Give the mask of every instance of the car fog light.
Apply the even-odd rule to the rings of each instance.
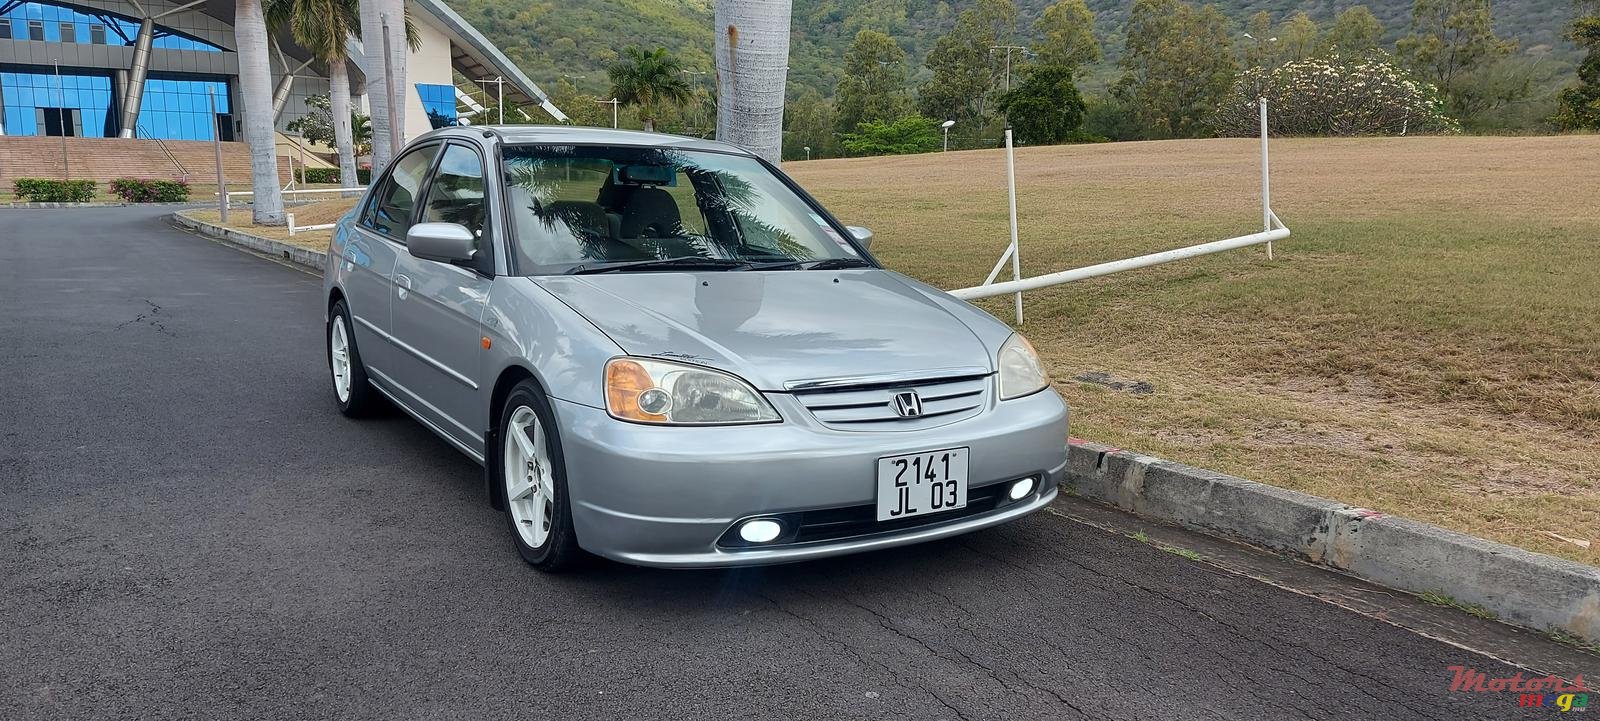
[[[1017,481],[1012,484],[1008,491],[1008,495],[1011,500],[1019,500],[1030,494],[1034,488],[1034,480],[1030,478]]]
[[[777,538],[782,533],[782,526],[776,521],[768,519],[756,519],[745,522],[740,526],[739,535],[744,541],[752,543],[767,543]]]

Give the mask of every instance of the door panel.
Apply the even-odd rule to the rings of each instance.
[[[444,147],[436,171],[425,188],[426,200],[418,215],[418,221],[459,223],[478,236],[481,257],[467,267],[416,258],[408,253],[398,258],[394,276],[392,332],[397,350],[395,377],[418,402],[417,409],[470,448],[481,449],[487,419],[479,389],[483,350],[480,320],[492,282],[490,251],[486,223],[489,217],[484,178],[484,162],[476,150],[453,142]]]
[[[395,274],[392,328],[396,350],[393,378],[418,402],[413,408],[475,450],[481,448],[485,419],[480,417],[479,381],[483,351],[479,323],[492,280],[470,270],[405,254],[398,259]]]
[[[428,172],[441,147],[436,143],[411,149],[391,165],[392,169],[380,179],[370,201],[364,209],[344,249],[341,262],[346,273],[345,290],[355,327],[356,341],[364,363],[381,385],[390,386],[398,358],[392,340],[393,274],[399,257],[409,257],[403,246],[405,234],[415,214],[418,199]]]
[[[365,228],[356,227],[349,234],[349,240],[345,243],[341,262],[345,271],[343,285],[347,306],[352,317],[355,340],[363,362],[369,368],[386,373],[392,364],[391,345],[386,336],[390,325],[392,276],[399,253],[398,248]]]

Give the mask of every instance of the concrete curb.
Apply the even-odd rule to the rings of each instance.
[[[1066,481],[1077,494],[1136,513],[1291,554],[1385,586],[1416,593],[1433,592],[1488,609],[1504,621],[1540,630],[1560,630],[1600,643],[1600,569],[1481,539],[1434,526],[1099,444],[1073,439],[1068,445],[1069,465]]]
[[[272,239],[197,220],[180,211],[173,213],[172,218],[180,225],[217,240],[257,252],[281,258],[286,261],[320,273],[325,267],[326,253],[293,245]]]

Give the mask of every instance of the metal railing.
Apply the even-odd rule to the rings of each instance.
[[[1014,156],[1010,130],[1006,131],[1006,141],[1010,210],[1010,243],[981,285],[948,291],[953,296],[967,300],[1014,294],[1016,321],[1020,326],[1023,319],[1022,292],[1100,276],[1265,243],[1269,261],[1273,256],[1272,242],[1290,237],[1290,231],[1271,210],[1267,115],[1267,102],[1263,97],[1258,101],[1260,117],[1261,186],[1263,230],[1256,233],[1027,278],[1021,278],[1018,245]],[[998,283],[993,282],[1009,259],[1012,270],[1012,280]]]

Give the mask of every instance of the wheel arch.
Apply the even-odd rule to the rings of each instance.
[[[531,380],[547,395],[547,387],[532,369],[519,363],[513,363],[500,370],[490,393],[484,438],[484,474],[483,479],[485,496],[489,504],[497,510],[504,510],[504,501],[501,497],[499,485],[496,481],[496,472],[501,461],[501,454],[497,452],[500,442],[499,422],[507,399],[513,388],[527,380]]]

